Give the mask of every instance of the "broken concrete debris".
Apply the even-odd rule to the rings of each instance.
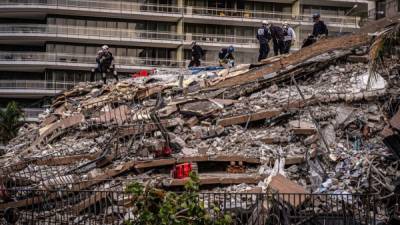
[[[400,112],[398,108],[398,86],[389,86],[385,76],[379,76],[373,84],[367,87],[368,58],[366,49],[369,39],[368,35],[357,34],[343,37],[324,40],[311,47],[290,55],[264,61],[258,65],[241,65],[231,71],[226,70],[218,71],[210,77],[209,71],[192,75],[187,71],[180,71],[185,78],[181,86],[175,73],[159,71],[149,83],[138,79],[123,80],[116,84],[82,83],[54,99],[51,110],[42,115],[41,123],[24,125],[15,139],[11,140],[1,158],[0,180],[2,188],[52,191],[60,189],[75,191],[103,189],[121,191],[133,180],[145,183],[153,182],[166,189],[178,188],[184,185],[188,178],[176,179],[169,175],[173,167],[180,163],[192,163],[198,172],[202,191],[212,191],[257,193],[266,191],[276,193],[372,193],[384,198],[400,188],[397,181],[399,176],[398,167],[400,152]],[[0,209],[21,208],[61,197],[53,192],[44,198],[35,198],[28,194],[0,199]],[[77,222],[88,206],[110,197],[106,194],[92,194],[74,205]],[[280,200],[295,208],[307,201],[305,195],[295,201],[285,197]],[[399,67],[399,62],[391,61],[391,68]],[[395,84],[400,77],[391,77],[391,84]],[[172,151],[160,155],[166,148]],[[155,113],[160,120],[152,119]]]

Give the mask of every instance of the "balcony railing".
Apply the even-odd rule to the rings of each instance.
[[[152,13],[175,14],[182,14],[182,8],[176,6],[161,4],[144,4],[132,2],[122,1],[110,1],[88,0],[83,1],[81,0],[1,0],[0,5],[25,6],[35,6],[63,8],[67,8],[71,9],[75,8],[79,10],[83,10],[94,11],[98,10],[102,11],[106,11],[110,13],[117,13],[130,14],[134,12],[147,12]]]
[[[142,30],[117,29],[92,27],[76,26],[49,25],[43,24],[2,24],[0,27],[0,34],[38,34],[56,36],[66,36],[71,37],[76,36],[79,38],[89,38],[110,39],[131,40],[135,39],[152,40],[181,41],[183,36],[175,33],[169,32],[157,32]]]
[[[37,80],[0,80],[0,89],[25,89],[46,90],[61,90],[73,88],[72,87],[76,84],[73,82],[49,81]]]
[[[57,25],[35,24],[0,24],[0,35],[17,35],[15,36],[22,35],[38,35],[54,37],[59,37],[89,39],[101,39],[106,40],[127,41],[154,42],[161,41],[164,43],[170,41],[177,45],[194,40],[205,43],[215,43],[236,44],[240,45],[247,44],[254,44],[258,41],[253,37],[233,36],[225,35],[199,34],[191,34],[181,35],[170,32],[157,32],[142,30],[115,29],[107,28],[98,28],[79,26],[65,26]]]
[[[83,66],[90,67],[95,67],[95,55],[81,55],[61,53],[32,52],[0,52],[0,63],[8,62],[12,63],[19,62],[41,62],[46,64],[50,63],[59,64],[87,64]],[[160,67],[170,67],[174,68],[179,67],[183,67],[185,64],[185,62],[171,59],[142,58],[136,57],[119,57],[115,57],[115,62],[118,67],[124,66],[128,67],[145,66],[151,67],[155,66]]]
[[[198,16],[203,17],[216,17],[237,18],[245,20],[262,20],[267,19],[272,20],[287,21],[291,23],[312,22],[312,16],[307,14],[297,15],[292,15],[291,13],[279,12],[270,12],[251,10],[238,10],[210,8],[190,7],[192,6],[179,7],[175,5],[155,4],[145,4],[123,1],[107,1],[91,0],[87,1],[75,0],[4,0],[0,2],[0,6],[15,6],[20,7],[27,6],[36,6],[63,9],[67,9],[85,11],[100,11],[108,13],[112,13],[129,14],[147,12],[160,14],[157,16],[170,16],[173,14],[178,17]],[[360,17],[350,16],[344,16],[322,15],[323,20],[328,24],[343,25],[358,27],[360,19]]]

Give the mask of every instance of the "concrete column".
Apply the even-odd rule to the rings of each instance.
[[[185,40],[184,33],[184,21],[183,14],[182,16],[177,22],[177,29],[176,31],[178,35],[182,35],[182,39],[183,41]],[[178,61],[182,61],[184,58],[184,53],[183,55],[184,48],[183,50],[183,45],[181,45],[177,48],[176,53],[176,58]],[[181,8],[184,8],[184,0],[177,0],[177,6]]]
[[[294,0],[292,4],[292,18],[294,19],[298,19],[301,14],[301,0]],[[300,36],[301,30],[301,25],[294,23],[296,24],[291,24],[291,25],[294,30],[296,34],[296,42],[293,47],[297,48],[301,48],[300,47],[298,43],[302,40]]]
[[[301,0],[295,0],[292,4],[292,14],[293,18],[295,18],[301,14]]]
[[[376,17],[375,12],[376,14],[376,2],[374,1],[368,1],[368,19],[373,19],[374,21]],[[374,10],[374,12],[373,12],[370,10]],[[371,11],[371,13],[369,12]]]

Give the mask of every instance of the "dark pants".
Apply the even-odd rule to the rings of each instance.
[[[102,77],[103,83],[106,84],[107,73],[112,72],[114,77],[118,83],[119,80],[118,76],[117,71],[114,64],[110,66],[111,65],[101,65],[97,64],[99,65],[95,68],[91,70],[91,74],[90,79],[91,82],[94,82],[95,78],[95,74],[97,73],[101,73]]]
[[[280,54],[284,54],[284,51],[285,45],[283,40],[273,40],[273,44],[274,52],[275,56],[276,56]]]
[[[290,52],[291,44],[292,44],[292,40],[287,40],[289,41],[285,41],[284,44],[285,48],[284,49],[284,53],[287,54]]]
[[[199,67],[201,63],[199,58],[193,58],[190,62],[188,67]]]
[[[260,61],[267,58],[270,50],[269,47],[268,43],[260,43],[260,44],[259,54],[258,61]]]
[[[315,40],[314,36],[310,36],[305,39],[301,48],[303,48],[311,45],[315,43],[316,42],[316,38]]]

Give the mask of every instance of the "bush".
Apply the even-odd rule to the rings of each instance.
[[[126,221],[126,224],[131,225],[156,225],[228,225],[232,223],[231,217],[222,213],[218,207],[213,206],[213,218],[204,207],[204,203],[199,200],[199,187],[198,176],[194,173],[190,173],[190,180],[185,185],[185,191],[182,193],[167,192],[163,190],[152,187],[146,187],[139,183],[135,182],[127,186],[127,192],[133,195],[133,213],[134,217],[130,221]]]

